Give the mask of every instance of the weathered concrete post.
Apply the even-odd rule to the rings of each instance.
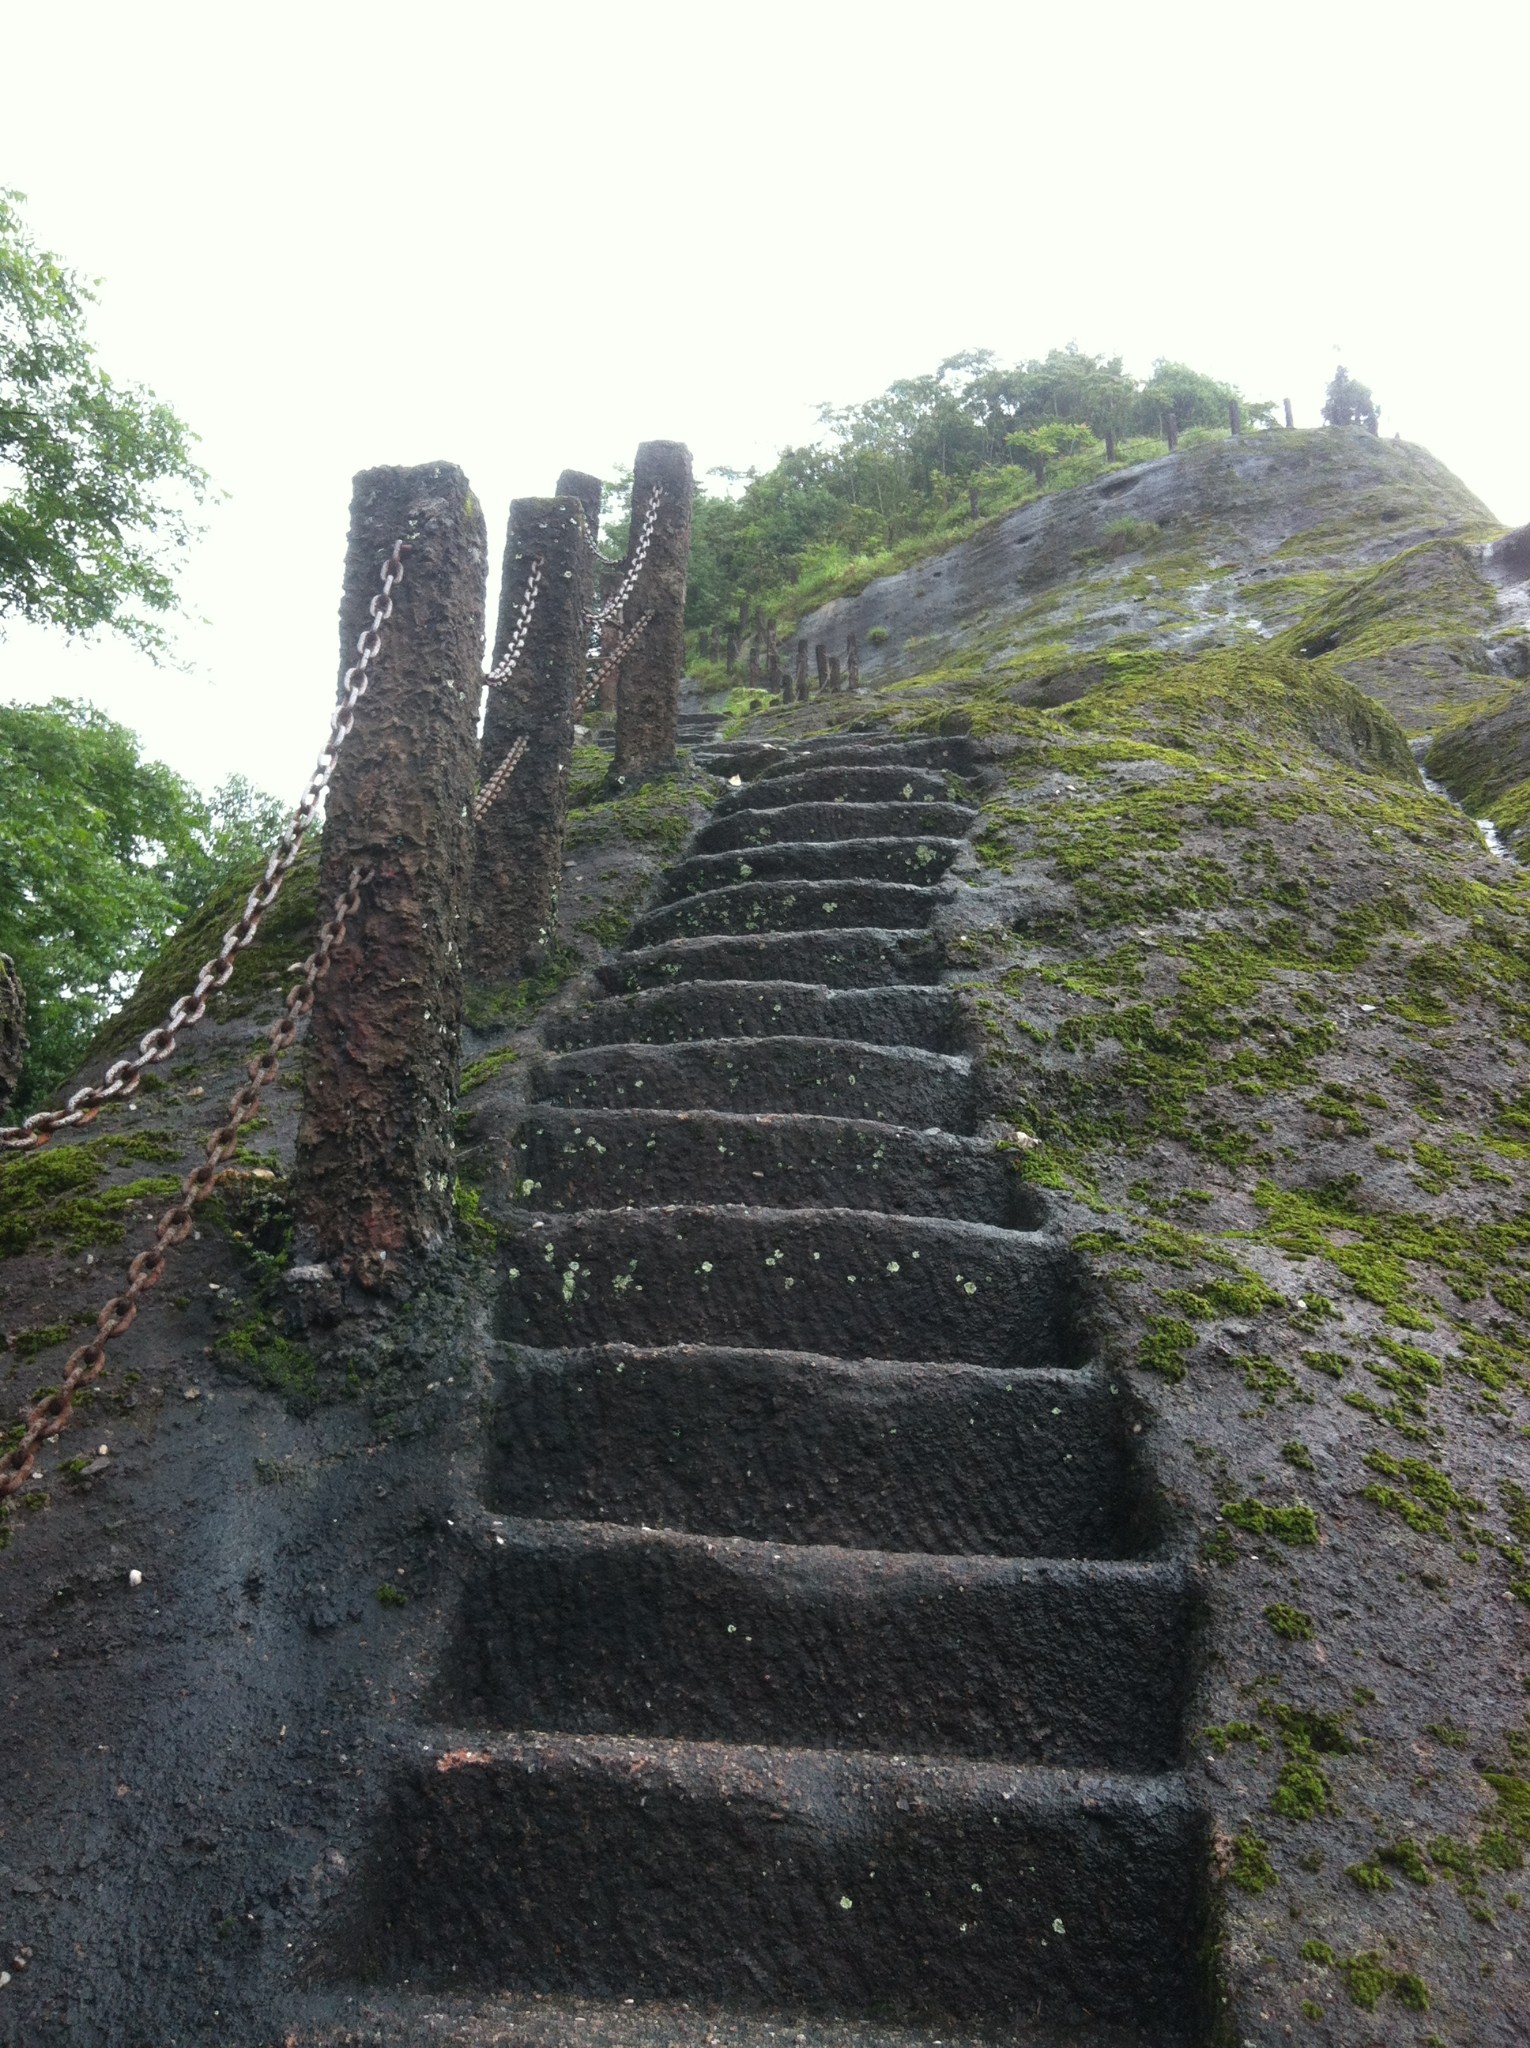
[[[551,931],[560,877],[575,699],[584,679],[585,619],[593,600],[593,559],[587,544],[582,500],[572,494],[550,499],[518,499],[510,506],[493,661],[496,667],[517,635],[529,576],[540,559],[540,582],[515,671],[490,689],[479,756],[478,785],[482,790],[521,736],[527,747],[505,792],[476,823],[473,884],[464,951],[468,972],[478,980],[513,979]]]
[[[828,690],[830,694],[840,694],[843,688],[840,659],[839,655],[829,655],[828,660]]]
[[[808,653],[808,642],[800,637],[797,642],[794,680],[796,700],[800,702],[806,702],[809,694],[807,657]]]
[[[462,997],[460,935],[470,873],[472,801],[484,628],[487,548],[483,514],[459,467],[443,463],[364,471],[355,479],[341,609],[341,669],[349,668],[383,561],[400,537],[411,547],[372,679],[329,786],[318,894],[324,915],[356,866],[374,871],[326,979],[319,984],[307,1042],[293,1191],[300,1232],[314,1253],[374,1288],[445,1234],[451,1224],[453,1171],[450,1125],[459,1062]]]
[[[853,691],[859,687],[860,670],[859,665],[858,638],[853,631],[848,634],[846,660],[846,687]]]
[[[600,479],[587,473],[566,469],[559,475],[554,492],[556,498],[573,497],[579,499],[583,512],[587,536],[592,546],[598,539],[602,503],[603,487]]]
[[[766,624],[765,637],[767,684],[772,694],[780,693],[782,677],[775,622],[773,619]]]
[[[823,643],[816,643],[814,649],[819,695],[825,694],[829,686],[829,672],[826,648]]]
[[[0,1111],[4,1110],[16,1092],[29,1041],[25,1029],[26,1008],[24,990],[10,957],[0,952]]]
[[[678,733],[679,687],[685,664],[684,622],[693,491],[691,455],[683,444],[666,441],[640,443],[634,465],[632,543],[635,547],[654,492],[662,492],[646,560],[626,609],[629,619],[653,613],[640,638],[622,664],[617,687],[617,725],[614,768],[618,778],[641,778],[675,760]]]
[[[1231,436],[1236,437],[1241,436],[1241,410],[1237,399],[1229,400],[1229,428]]]
[[[1114,463],[1117,458],[1117,439],[1114,427],[1107,427],[1105,431],[1106,459],[1108,463]]]
[[[761,678],[760,645],[757,639],[751,638],[748,651],[747,670],[747,684],[751,689],[759,687]]]
[[[740,649],[739,637],[736,630],[730,627],[728,631],[726,645],[726,675],[731,676],[735,673]]]
[[[1177,448],[1179,435],[1177,417],[1171,409],[1165,416],[1165,428],[1167,441],[1170,452],[1174,452]]]
[[[1284,423],[1287,430],[1294,429],[1294,415],[1291,401],[1288,397],[1283,400],[1284,410]]]
[[[968,493],[969,517],[975,521],[979,515],[979,490],[976,484],[968,483]]]

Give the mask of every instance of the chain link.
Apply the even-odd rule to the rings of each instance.
[[[483,679],[488,686],[497,685],[513,674],[524,650],[543,574],[543,558],[537,555],[533,562],[509,644],[502,659]]]
[[[586,709],[597,697],[603,685],[640,638],[653,616],[652,610],[646,612],[623,634],[590,677],[575,699],[574,710],[576,715]]]
[[[616,593],[608,602],[591,613],[588,623],[596,625],[619,614],[636,586],[652,541],[658,514],[664,495],[662,489],[655,488],[649,498],[629,569]]]
[[[478,794],[473,805],[473,821],[476,825],[504,792],[528,747],[528,736],[522,735],[516,739],[507,755]]]
[[[234,971],[234,956],[253,942],[264,914],[272,906],[297,858],[344,741],[352,729],[356,708],[369,686],[371,665],[382,645],[382,628],[393,613],[392,593],[404,577],[403,555],[409,546],[397,541],[382,571],[381,588],[369,601],[370,622],[357,640],[357,659],[343,676],[341,699],[333,715],[329,734],[307,787],[282,836],[269,857],[262,878],[250,892],[239,921],[224,932],[218,954],[201,967],[192,990],[172,1003],[164,1023],[142,1036],[136,1057],[117,1061],[107,1069],[101,1084],[74,1092],[62,1111],[38,1111],[17,1126],[0,1128],[0,1149],[38,1149],[59,1129],[90,1122],[104,1104],[133,1094],[145,1069],[168,1059],[176,1049],[179,1033],[198,1024],[205,1014],[208,996],[226,986]]]
[[[267,1049],[246,1064],[247,1079],[230,1098],[226,1120],[206,1138],[204,1160],[184,1176],[178,1200],[158,1219],[153,1246],[135,1257],[128,1268],[128,1285],[99,1311],[95,1336],[69,1356],[60,1388],[38,1399],[28,1412],[23,1437],[0,1458],[0,1500],[17,1493],[32,1474],[41,1443],[62,1433],[70,1421],[75,1394],[104,1370],[107,1344],[136,1321],[140,1299],[162,1277],[169,1249],[183,1242],[192,1232],[194,1207],[212,1194],[238,1144],[240,1129],[258,1114],[262,1089],[277,1073],[281,1056],[294,1041],[298,1023],[313,1007],[317,985],[326,976],[334,953],[344,940],[347,922],[359,908],[360,892],[371,879],[372,870],[352,869],[346,889],[335,900],[333,916],[321,927],[318,943],[303,965],[303,979],[288,990],[282,1011],[270,1028]]]

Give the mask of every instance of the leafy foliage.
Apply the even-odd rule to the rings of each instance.
[[[18,209],[22,194],[0,189],[0,618],[15,616],[80,634],[111,627],[153,655],[164,652],[165,635],[155,616],[174,610],[176,598],[164,550],[182,548],[191,536],[187,513],[206,496],[207,476],[191,459],[192,434],[171,409],[141,387],[116,385],[99,366],[85,330],[85,311],[94,295],[86,283],[31,240]]]
[[[1227,430],[1229,404],[1240,392],[1182,364],[1161,360],[1141,385],[1125,372],[1120,358],[1095,356],[1072,345],[1019,365],[1000,365],[990,351],[968,351],[948,358],[931,374],[898,380],[878,397],[846,407],[821,406],[822,442],[785,450],[769,472],[715,471],[737,495],[696,495],[687,612],[690,625],[723,624],[739,610],[832,562],[878,554],[949,520],[997,510],[1049,482],[1074,482],[1066,460],[1087,453],[1098,460],[1105,437],[1143,436],[1160,443],[1171,412],[1180,429]],[[1269,406],[1244,406],[1246,418],[1268,419]],[[608,518],[607,544],[617,532]]]
[[[1379,430],[1379,412],[1368,386],[1350,375],[1346,368],[1340,364],[1328,387],[1322,411],[1325,422],[1331,426],[1360,425],[1375,435]]]
[[[143,759],[137,735],[86,704],[57,699],[44,707],[0,706],[0,950],[12,956],[27,994],[30,1049],[17,1107],[27,1108],[72,1071],[94,1029],[127,995],[141,969],[190,908],[229,874],[247,868],[280,828],[282,807],[234,774],[207,801],[166,766]]]

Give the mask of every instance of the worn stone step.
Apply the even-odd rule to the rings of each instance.
[[[747,1112],[837,1115],[971,1133],[977,1120],[970,1058],[903,1047],[784,1035],[657,1044],[594,1045],[557,1054],[538,1062],[527,1078],[530,1099],[573,1107],[678,1109],[694,1107]]]
[[[778,775],[769,772],[721,796],[715,814],[726,815],[740,809],[764,808],[792,802],[823,801],[951,800],[947,777],[937,770],[893,764],[855,763],[804,768],[795,764]]]
[[[715,853],[803,841],[933,836],[960,840],[978,815],[973,807],[946,802],[897,801],[869,803],[792,803],[769,809],[738,811],[710,819],[692,836],[691,853]]]
[[[527,1217],[505,1228],[506,1283],[501,1298],[501,1334],[515,1341],[555,1347],[609,1342],[738,1344],[912,1360],[952,1360],[1002,1369],[1083,1362],[1079,1265],[1060,1242],[1045,1234],[1021,1234],[972,1223],[841,1210],[794,1211],[696,1205]]]
[[[951,1051],[963,1023],[956,991],[924,984],[841,990],[807,983],[780,981],[712,981],[687,983],[599,1001],[551,1020],[544,1036],[552,1049],[625,1042],[674,1043],[692,1039],[789,1035],[832,1038]]]
[[[759,772],[773,776],[795,772],[800,768],[852,765],[919,767],[928,770],[944,770],[960,774],[970,772],[977,759],[977,747],[969,737],[936,737],[867,733],[842,733],[816,736],[796,744],[791,751],[793,761],[771,760]]]
[[[518,1135],[516,1180],[534,1209],[549,1211],[647,1206],[705,1198],[709,1203],[794,1208],[845,1207],[967,1220],[1018,1230],[1039,1228],[1047,1215],[1042,1192],[1020,1178],[1012,1156],[976,1139],[860,1119],[693,1110],[590,1110],[539,1104],[528,1112]]]
[[[478,1988],[728,2000],[751,2010],[786,2004],[822,2013],[1009,2025],[1132,2023],[1181,2048],[1203,2038],[1206,1825],[1179,1779],[568,1734],[486,1737],[477,1730],[434,1730],[402,1748],[373,1845],[323,1932],[321,1952],[329,1975],[462,1991]]]
[[[455,1537],[475,1550],[446,1652],[436,1710],[454,1724],[640,1735],[1141,1771],[1163,1770],[1175,1759],[1190,1644],[1190,1595],[1183,1569],[1172,1562],[1017,1558],[790,1544],[620,1524],[462,1516]]]
[[[877,926],[888,929],[919,929],[928,924],[941,897],[937,888],[897,882],[848,878],[831,880],[751,881],[718,888],[653,908],[634,920],[626,947],[647,947],[680,937],[761,931],[792,932]]]
[[[940,878],[965,848],[965,840],[932,836],[802,840],[727,852],[695,854],[667,871],[661,889],[661,900],[670,901],[751,880],[852,878],[906,882],[927,886]]]
[[[771,1541],[894,1550],[1073,1557],[1133,1556],[1157,1540],[1154,1507],[1133,1476],[1125,1389],[1095,1369],[999,1373],[951,1364],[854,1360],[793,1351],[683,1345],[652,1347],[618,1345],[557,1351],[508,1346],[498,1363],[485,1497],[491,1506],[514,1515],[622,1522]]]
[[[631,948],[597,965],[594,975],[601,986],[614,993],[693,980],[800,980],[833,987],[858,987],[939,981],[945,958],[937,940],[926,931],[872,927],[798,932],[724,933]]]

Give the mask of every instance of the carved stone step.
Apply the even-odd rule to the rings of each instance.
[[[633,948],[650,946],[685,936],[764,931],[786,933],[866,926],[915,929],[927,925],[940,898],[935,888],[895,882],[849,879],[744,882],[650,909],[634,921],[627,945]]]
[[[1192,1874],[1207,1863],[1206,1827],[1175,1779],[558,1733],[487,1738],[480,1730],[439,1730],[402,1752],[380,1827],[344,1913],[327,1930],[323,1952],[335,1974],[459,1991],[482,1988],[732,2000],[747,2009],[787,2003],[826,2015],[872,2013],[995,2025],[1131,2023],[1180,2048],[1199,2038],[1206,2014],[1199,1961],[1208,1914]]]
[[[597,1002],[553,1020],[545,1035],[553,1049],[616,1043],[678,1043],[690,1040],[793,1035],[951,1051],[961,1025],[961,1008],[955,991],[920,984],[844,991],[798,982],[693,982]]]
[[[920,930],[892,930],[874,926],[839,930],[725,933],[632,948],[596,966],[596,980],[613,994],[692,980],[740,979],[795,980],[846,988],[938,981],[945,963],[936,939]]]
[[[966,847],[963,839],[905,835],[878,838],[854,837],[844,840],[806,840],[718,853],[697,853],[669,870],[662,885],[662,900],[669,901],[750,880],[858,878],[928,885],[938,880]]]
[[[978,814],[971,807],[947,802],[899,801],[870,803],[788,803],[776,808],[733,812],[709,819],[694,835],[689,845],[693,855],[810,840],[917,837],[928,834],[960,840]]]
[[[617,1521],[786,1542],[890,1549],[1072,1557],[1133,1555],[1156,1540],[1157,1523],[1133,1476],[1124,1389],[1093,1369],[999,1373],[960,1365],[844,1359],[802,1352],[682,1345],[651,1347],[616,1345],[561,1351],[508,1347],[499,1362],[486,1498],[493,1507],[517,1515]]]
[[[784,1035],[651,1045],[640,1043],[594,1046],[565,1052],[539,1062],[528,1077],[531,1099],[572,1106],[673,1109],[687,1106],[748,1112],[849,1115],[971,1133],[975,1119],[971,1063],[965,1056],[937,1054],[913,1048]]]
[[[679,1206],[670,1208],[531,1217],[505,1230],[508,1284],[502,1298],[502,1334],[517,1341],[552,1346],[605,1342],[745,1344],[897,1359],[952,1360],[1001,1369],[1081,1362],[1077,1265],[1058,1240],[970,1223],[842,1210],[806,1211]]]
[[[1040,1227],[1046,1214],[1043,1194],[1020,1177],[1011,1156],[980,1140],[863,1119],[693,1110],[678,1111],[573,1109],[540,1103],[529,1111],[518,1135],[519,1179],[530,1207],[548,1211],[649,1206],[690,1200],[796,1209],[839,1207],[952,1218],[1023,1230]]]
[[[725,794],[717,803],[715,815],[802,801],[845,801],[858,802],[925,799],[943,802],[951,800],[946,775],[928,768],[890,764],[852,763],[839,766],[805,767],[795,764],[778,775],[772,772]]]

